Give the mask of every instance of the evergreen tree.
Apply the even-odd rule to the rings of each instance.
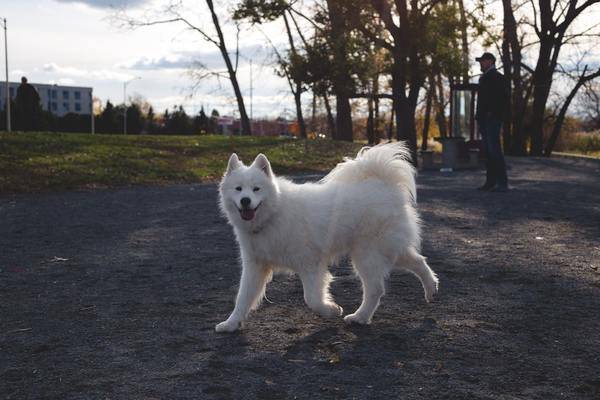
[[[143,116],[139,105],[135,103],[130,104],[126,109],[127,115],[127,134],[140,134],[144,125]]]
[[[181,105],[174,107],[172,112],[165,111],[164,124],[164,133],[168,134],[172,134],[183,135],[192,133],[192,122],[191,120]]]
[[[120,133],[119,125],[119,121],[117,111],[112,103],[108,99],[106,105],[99,117],[98,126],[98,132],[103,133]]]
[[[158,132],[158,127],[156,121],[156,117],[152,106],[149,106],[149,108],[146,117],[146,132],[149,134],[154,134]]]
[[[202,133],[200,134],[212,133],[210,129],[209,128],[209,120],[205,112],[203,106],[198,114],[194,119],[193,129],[194,133]]]

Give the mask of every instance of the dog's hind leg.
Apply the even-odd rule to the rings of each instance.
[[[355,312],[344,317],[345,322],[350,323],[369,324],[375,311],[378,307],[381,299],[385,292],[385,280],[389,273],[390,262],[383,257],[371,250],[358,254],[353,254],[352,259],[354,267],[362,282],[363,294],[362,302],[360,306]]]
[[[414,249],[410,248],[407,252],[400,256],[396,261],[396,266],[412,273],[419,279],[423,287],[426,301],[431,302],[438,290],[438,285],[439,281],[436,275],[426,262],[425,258]]]
[[[215,330],[218,332],[232,332],[240,328],[250,312],[258,306],[265,292],[266,284],[272,277],[272,270],[267,267],[259,266],[255,264],[247,264],[245,263],[242,270],[242,274],[241,278],[235,306],[233,311],[227,320],[216,325]]]
[[[311,309],[320,315],[327,318],[341,316],[343,313],[343,309],[333,301],[329,292],[329,285],[332,279],[331,275],[325,267],[321,267],[316,270],[302,271],[299,275],[303,285],[305,302]]]

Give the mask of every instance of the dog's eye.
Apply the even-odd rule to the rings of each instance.
[[[235,188],[235,190],[240,191],[242,191],[242,187],[240,186],[239,186]]]
[[[258,187],[254,187],[253,190],[255,192],[259,191],[261,189]]]

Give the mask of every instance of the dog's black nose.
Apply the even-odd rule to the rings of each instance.
[[[247,197],[245,197],[241,199],[241,205],[244,207],[248,207],[250,205],[251,201],[251,199]]]

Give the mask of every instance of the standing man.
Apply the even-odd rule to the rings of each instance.
[[[31,131],[37,129],[38,125],[37,124],[40,112],[40,97],[36,89],[30,84],[28,82],[26,77],[21,77],[21,85],[18,87],[15,101],[16,103],[16,110],[19,129],[26,131]]]
[[[479,130],[482,136],[484,154],[486,159],[486,182],[477,190],[499,192],[504,192],[508,191],[508,185],[505,162],[500,141],[500,130],[509,106],[509,89],[507,79],[495,69],[495,56],[487,52],[476,58],[480,65],[482,74],[479,80],[478,98],[475,117],[477,121]]]

